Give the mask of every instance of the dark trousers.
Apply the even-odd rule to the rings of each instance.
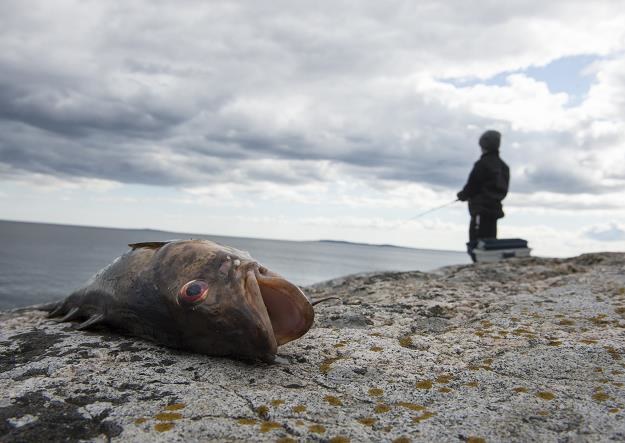
[[[480,214],[471,215],[469,230],[469,241],[467,244],[467,251],[474,263],[476,260],[473,250],[477,245],[478,239],[497,238],[497,217]]]

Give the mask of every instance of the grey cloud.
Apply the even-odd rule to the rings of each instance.
[[[145,137],[152,137],[183,121],[184,117],[168,111],[167,109],[150,106],[144,103],[126,103],[111,97],[90,97],[82,94],[78,91],[62,91],[44,88],[29,89],[13,85],[0,84],[0,119],[11,120],[71,137],[84,136],[94,131],[106,131],[115,134],[125,133]]]
[[[577,171],[564,169],[557,165],[543,165],[526,172],[521,178],[521,186],[538,191],[540,190],[566,194],[575,194],[587,192],[597,192],[602,189],[597,183]]]
[[[519,69],[516,55],[537,49],[526,45],[525,38],[497,24],[513,18],[520,20],[536,11],[524,1],[498,6],[486,1],[484,7],[466,6],[464,2],[322,3],[313,7],[287,2],[148,2],[62,3],[58,13],[43,1],[38,9],[18,1],[6,3],[0,46],[0,161],[19,170],[69,177],[90,177],[150,185],[189,186],[210,182],[267,181],[289,184],[327,180],[315,162],[326,161],[341,165],[342,170],[359,177],[419,182],[458,190],[478,156],[477,138],[482,130],[496,123],[445,107],[415,93],[411,85],[386,90],[379,79],[410,76],[423,70],[443,76],[464,66],[475,66],[474,76],[483,74],[482,67],[504,58],[511,64],[498,68]],[[512,165],[534,166],[512,186],[521,191],[602,192],[602,187],[582,176],[553,168],[553,163],[545,162],[539,149],[515,153],[505,143],[512,139],[530,145],[544,135],[509,131],[504,133],[503,157]],[[260,110],[231,110],[231,106],[251,98],[266,102],[290,96],[305,96],[307,104],[301,112],[269,106]],[[280,160],[291,162],[282,168],[253,163],[257,160]],[[549,15],[571,6],[566,2],[549,2]],[[293,118],[288,123],[272,124],[272,116],[284,113]]]
[[[0,162],[6,164],[24,173],[31,172],[51,175],[70,180],[76,178],[96,178],[128,183],[175,186],[181,183],[199,181],[193,174],[197,171],[208,174],[225,168],[211,164],[210,159],[187,157],[180,161],[174,161],[172,154],[149,141],[143,143],[129,142],[125,136],[87,137],[79,139],[69,139],[58,134],[52,134],[17,123],[0,121]]]

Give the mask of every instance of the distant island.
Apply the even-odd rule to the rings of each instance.
[[[341,240],[336,240],[322,239],[315,242],[322,243],[335,244],[350,245],[359,246],[378,247],[393,248],[411,250],[427,251],[444,252],[459,252],[456,250],[430,249],[424,248],[411,247],[388,244],[365,243],[359,242],[353,242]]]
[[[341,240],[337,240],[321,239],[316,242],[325,243],[330,243],[350,245],[360,245],[378,247],[389,247],[393,248],[412,249],[416,249],[418,248],[413,248],[401,246],[390,244],[381,244],[369,243],[353,242]]]

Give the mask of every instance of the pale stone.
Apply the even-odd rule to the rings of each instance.
[[[327,441],[340,435],[354,441],[391,441],[402,436],[417,441],[463,441],[473,436],[488,441],[625,441],[625,254],[603,253],[567,259],[517,259],[498,263],[448,267],[432,272],[380,273],[349,276],[304,289],[314,299],[338,295],[342,300],[316,305],[316,325],[302,338],[280,348],[276,364],[251,363],[180,352],[104,330],[81,332],[45,319],[45,313],[34,311],[0,313],[0,441],[185,441],[275,441],[284,436],[300,441]]]

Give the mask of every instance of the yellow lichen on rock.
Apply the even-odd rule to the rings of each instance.
[[[602,402],[610,399],[610,396],[604,392],[600,391],[602,392],[596,392],[596,393],[592,395],[593,400],[597,401],[598,402]]]
[[[339,356],[337,357],[331,357],[324,359],[322,363],[320,364],[319,369],[322,374],[327,374],[331,369],[331,365],[337,361],[343,358],[344,357]]]
[[[343,404],[340,398],[330,395],[326,395],[324,398],[325,401],[329,404],[333,406],[342,406]]]
[[[436,383],[443,384],[448,384],[453,378],[453,376],[452,375],[444,374],[442,375],[440,375],[435,379]]]
[[[155,418],[160,421],[167,421],[178,420],[182,418],[182,414],[173,412],[163,412],[155,415]]]
[[[383,395],[384,391],[382,389],[378,388],[370,388],[368,392],[369,395],[374,397],[378,397]]]
[[[264,421],[263,423],[262,421],[260,428],[260,432],[265,433],[269,432],[273,430],[282,428],[282,427],[279,423],[272,421]]]
[[[375,406],[374,411],[376,413],[384,413],[389,412],[391,408],[388,405],[380,403]]]
[[[412,421],[418,423],[428,419],[436,415],[436,413],[434,412],[424,411],[420,416],[414,417],[413,416]]]
[[[536,396],[544,400],[552,400],[556,397],[553,393],[545,391],[541,391],[536,393]]]
[[[410,336],[403,336],[398,339],[400,346],[408,348],[412,347],[413,345],[412,337]]]
[[[432,388],[432,381],[430,380],[422,380],[416,383],[416,388],[418,389],[422,389],[427,390]]]
[[[414,411],[422,411],[426,409],[425,407],[414,403],[408,402],[398,402],[397,405]]]
[[[313,433],[321,434],[325,433],[326,429],[323,425],[315,424],[310,426],[309,426],[308,430]]]
[[[377,419],[370,417],[365,417],[357,420],[360,423],[366,426],[372,426],[376,423]]]
[[[158,432],[165,432],[170,430],[174,428],[175,424],[172,422],[166,422],[162,423],[159,423],[155,424],[154,429]]]

